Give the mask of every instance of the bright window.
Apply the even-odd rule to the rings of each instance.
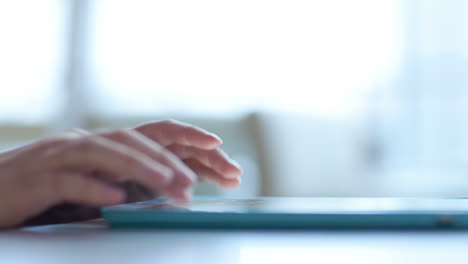
[[[52,0],[43,0],[39,1],[29,0],[17,0],[13,1],[0,1],[0,32],[1,36],[0,53],[0,122],[7,122],[24,123],[49,121],[56,118],[63,103],[62,84],[64,44],[66,1]]]
[[[342,116],[356,113],[367,101],[367,94],[382,77],[386,77],[400,60],[401,49],[401,19],[398,1],[346,0],[319,1],[297,0],[226,0],[189,0],[159,1],[101,0],[95,3],[93,15],[92,52],[94,80],[92,103],[95,112],[106,115],[132,115],[146,113],[192,113],[223,115],[240,113],[258,109],[308,113],[330,116]]]

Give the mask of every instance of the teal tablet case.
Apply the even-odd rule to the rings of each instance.
[[[185,208],[180,207],[174,208],[172,200],[164,199],[102,208],[102,215],[112,228],[167,228],[240,229],[463,229],[468,228],[468,200],[462,199],[393,198],[273,198],[265,197],[250,199],[231,199],[209,198],[194,198],[193,203]],[[275,204],[282,204],[283,208],[270,207],[262,208],[263,203],[268,205]],[[365,204],[370,204],[369,208],[362,208]],[[204,206],[197,209],[198,203]],[[212,204],[216,205],[214,209],[209,207]],[[294,206],[283,207],[289,203]],[[228,205],[225,209],[221,208],[224,204]],[[233,202],[236,206],[232,207]]]

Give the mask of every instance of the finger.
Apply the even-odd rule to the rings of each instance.
[[[71,172],[62,172],[60,173],[51,174],[48,178],[48,186],[44,189],[49,190],[44,194],[48,197],[44,198],[48,200],[53,204],[64,202],[70,202],[96,206],[104,206],[117,204],[123,202],[125,199],[125,195],[123,191],[115,187],[113,187],[97,179],[81,173]]]
[[[220,149],[210,150],[204,150],[196,148],[179,145],[171,145],[166,148],[171,151],[179,157],[179,158],[184,159],[192,158],[199,161],[207,167],[211,168],[219,174],[221,178],[232,179],[239,177],[242,173],[241,168],[232,160]]]
[[[85,130],[78,128],[74,128],[65,131],[58,135],[52,138],[52,140],[60,139],[61,138],[65,140],[70,139],[77,139],[90,135],[91,133]]]
[[[223,187],[228,188],[232,188],[237,187],[240,183],[240,178],[228,179],[226,179],[223,177],[218,173],[212,169],[199,162],[198,160],[194,159],[188,159],[184,161],[186,162],[186,164],[199,176],[200,180],[206,180],[217,184]]]
[[[137,131],[165,146],[176,143],[182,145],[195,147],[203,149],[214,149],[220,146],[222,143],[221,139],[217,136],[200,128],[187,124],[171,120],[166,121],[156,122],[145,124],[136,128]]]
[[[193,191],[193,187],[178,183],[179,182],[173,182],[175,183],[168,188],[170,189],[169,191],[171,194],[171,196],[181,201],[187,202],[191,200],[192,199]]]
[[[93,169],[104,172],[103,175],[109,176],[108,180],[117,181],[133,180],[148,187],[153,190],[158,190],[165,187],[172,180],[172,170],[164,165],[155,162],[145,154],[119,143],[103,138],[91,136],[81,139],[75,140],[54,149],[48,151],[42,159],[35,159],[41,164],[35,164],[36,170],[43,171],[66,169],[86,170]]]
[[[154,160],[163,164],[173,170],[173,179],[167,189],[172,197],[177,198],[185,199],[186,189],[192,187],[196,180],[196,174],[189,168],[177,157],[171,152],[161,146],[138,132],[131,130],[120,130],[115,132],[99,135],[126,145],[143,153]]]

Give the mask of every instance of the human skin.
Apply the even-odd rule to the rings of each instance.
[[[123,129],[97,133],[92,133],[82,130],[69,131],[57,136],[44,139],[0,154],[0,228],[14,227],[50,208],[65,203],[69,203],[95,207],[114,205],[126,201],[126,191],[118,186],[129,182],[135,183],[154,193],[184,201],[190,201],[194,184],[199,180],[207,180],[224,187],[236,187],[240,182],[241,168],[220,149],[221,141],[217,136],[194,126],[171,120],[147,123],[132,129]]]

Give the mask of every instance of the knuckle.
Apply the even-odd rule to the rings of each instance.
[[[110,136],[114,136],[120,138],[124,138],[129,136],[130,134],[129,130],[123,129],[116,129],[118,130],[114,130],[108,133]]]
[[[170,124],[174,124],[176,121],[173,119],[166,119],[161,122],[163,123]]]
[[[160,124],[166,125],[167,126],[182,125],[182,123],[174,119],[167,119],[160,121]]]
[[[117,140],[128,140],[129,138],[136,137],[134,136],[138,133],[128,129],[118,129],[116,130],[110,131],[99,135],[102,137]]]
[[[122,135],[125,135],[126,137],[139,138],[143,136],[144,137],[141,133],[135,130],[129,129],[124,129],[120,131]]]

